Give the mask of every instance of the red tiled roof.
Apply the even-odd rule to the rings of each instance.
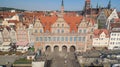
[[[48,30],[51,31],[51,25],[56,22],[57,18],[57,16],[40,16],[40,20],[44,28],[44,31]]]
[[[64,15],[64,19],[70,26],[70,31],[71,33],[73,29],[76,33],[77,32],[77,28],[82,19],[82,16],[74,16]]]
[[[15,20],[9,20],[8,23],[15,23],[15,24],[19,23],[19,21]]]
[[[120,27],[120,23],[111,23],[111,28],[119,28]]]
[[[95,30],[94,31],[94,37],[99,37],[102,32],[104,32],[107,36],[108,38],[109,34],[109,31],[106,29],[97,29]]]
[[[114,19],[114,21],[117,22],[115,23],[120,22],[120,18],[116,18],[118,19]]]
[[[63,18],[64,18],[65,22],[70,26],[70,32],[72,32],[74,30],[76,33],[78,29],[78,26],[80,23],[83,17],[81,16],[76,16],[75,14],[69,15],[65,14]],[[51,25],[55,23],[58,18],[56,15],[49,16],[45,16],[41,15],[39,18],[44,28],[44,31],[48,30],[51,31]],[[92,23],[93,26],[95,24],[95,20],[90,18],[87,18],[87,22],[88,20],[91,24]]]

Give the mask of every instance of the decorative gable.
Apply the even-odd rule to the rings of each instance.
[[[42,23],[41,24],[40,20],[36,19],[38,20],[35,20],[34,29],[34,33],[43,33],[44,31]]]
[[[119,18],[117,12],[115,8],[108,18],[110,20],[114,19]]]
[[[41,20],[36,19],[38,20],[35,20],[34,28],[43,28],[43,26],[40,21]]]
[[[106,36],[106,35],[103,31],[100,35],[100,38],[105,38]]]
[[[52,30],[52,33],[69,33],[70,31],[70,27],[65,21],[63,17],[59,16],[56,22],[51,26]]]
[[[87,22],[85,18],[83,18],[81,22],[78,26],[79,27],[87,27],[87,26],[88,20]]]

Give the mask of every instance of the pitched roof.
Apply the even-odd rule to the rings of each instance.
[[[107,36],[108,38],[109,34],[109,31],[106,29],[98,29],[94,30],[94,37],[97,38],[101,35],[100,34],[104,32]]]
[[[68,15],[64,15],[64,18],[66,22],[70,25],[70,31],[71,33],[74,29],[75,32],[77,32],[77,28],[82,19],[82,16],[70,15],[72,16]]]
[[[44,28],[44,31],[49,30],[47,31],[51,31],[51,25],[56,22],[57,18],[57,16],[53,16],[55,15],[51,16],[40,16],[40,20]]]
[[[111,23],[111,28],[120,28],[120,23]]]

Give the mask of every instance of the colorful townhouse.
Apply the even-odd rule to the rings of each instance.
[[[109,44],[109,31],[106,29],[97,29],[95,30],[94,30],[93,43],[94,44],[92,44],[94,48],[103,48],[101,49],[105,48],[108,48]]]

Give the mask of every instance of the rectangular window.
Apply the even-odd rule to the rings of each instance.
[[[47,41],[47,37],[44,37],[44,41]]]
[[[68,41],[68,37],[67,38],[66,36],[65,41]]]
[[[62,33],[64,33],[64,30],[62,28]]]
[[[39,41],[39,37],[36,37],[36,41]]]
[[[79,36],[78,41],[81,41],[81,37],[80,38]]]
[[[42,29],[40,29],[40,33],[42,33]]]
[[[70,41],[72,41],[72,37],[70,37]]]
[[[82,30],[79,30],[79,33],[82,33]]]
[[[48,41],[51,41],[51,37],[48,37]]]
[[[40,37],[40,42],[43,41],[42,37]]]
[[[77,37],[74,37],[74,41],[76,42],[77,41]]]
[[[60,30],[58,28],[57,33],[60,33]]]
[[[56,41],[56,37],[53,37],[53,41]]]
[[[82,37],[82,41],[85,42],[85,37]]]
[[[61,41],[64,41],[64,37],[61,37]]]
[[[35,33],[37,33],[37,30],[35,30]]]
[[[61,38],[57,37],[57,41],[60,41],[60,39]]]
[[[86,29],[84,29],[84,33],[86,33]]]

